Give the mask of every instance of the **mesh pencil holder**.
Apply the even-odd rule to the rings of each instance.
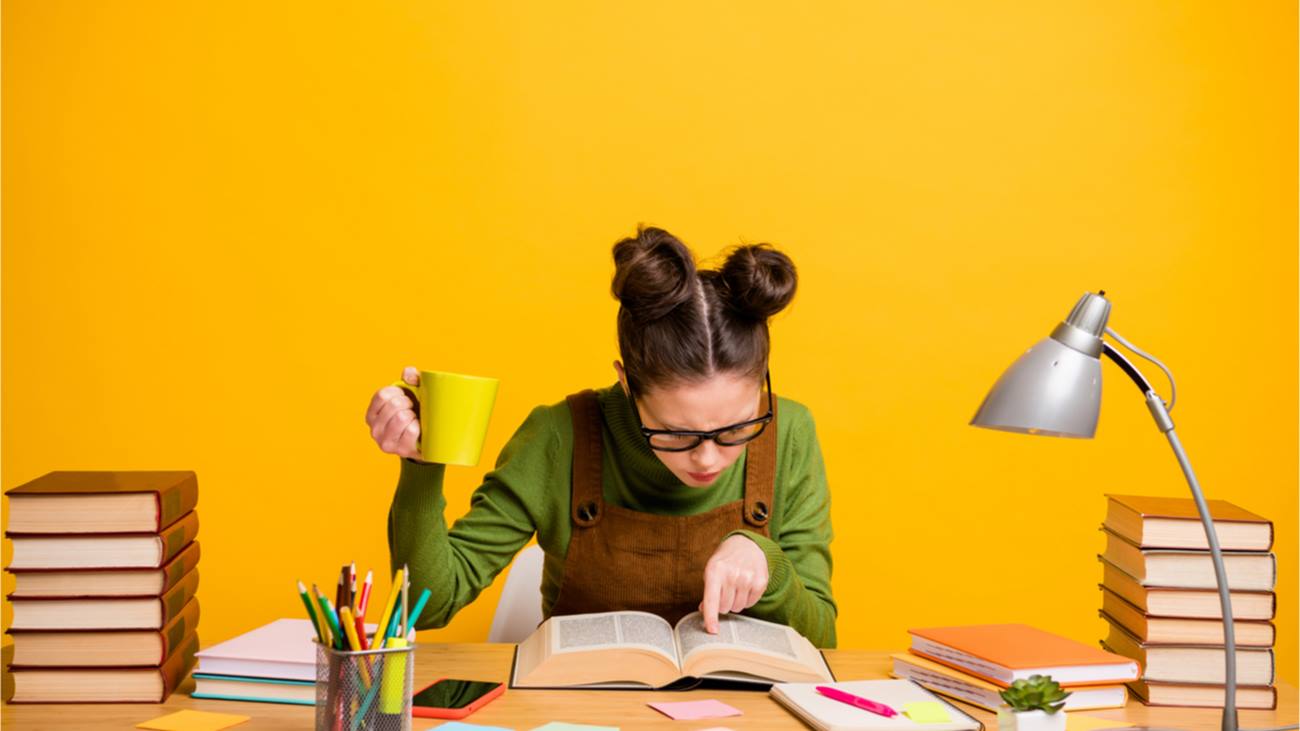
[[[410,731],[414,672],[414,645],[362,651],[341,651],[316,643],[316,731]]]

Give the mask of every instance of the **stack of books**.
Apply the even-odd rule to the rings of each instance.
[[[9,571],[15,575],[15,591],[11,594],[13,653],[10,669],[14,683],[13,702],[162,702],[191,670],[198,647],[198,559],[197,478],[193,472],[136,471],[132,472],[57,471],[10,490],[7,534],[14,546]]]
[[[1130,687],[1149,705],[1223,708],[1225,697],[1225,654],[1222,606],[1204,528],[1192,499],[1109,495],[1108,510],[1102,528],[1107,542],[1100,558],[1103,567],[1101,615],[1110,625],[1103,647],[1140,661],[1145,671]],[[1276,707],[1274,646],[1277,566],[1273,552],[1273,525],[1269,520],[1222,500],[1209,500],[1208,504],[1227,570],[1237,649],[1237,708],[1270,710]]]
[[[1048,675],[1072,694],[1065,699],[1066,711],[1123,707],[1128,697],[1124,683],[1139,678],[1139,665],[1131,659],[1023,624],[997,624],[908,630],[912,637],[909,653],[892,654],[894,676],[913,680],[929,690],[993,711],[1004,705],[999,693],[1017,680],[1036,675]]]

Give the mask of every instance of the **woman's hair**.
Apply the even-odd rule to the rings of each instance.
[[[795,266],[786,255],[767,244],[741,246],[731,251],[719,269],[699,271],[687,246],[663,229],[641,226],[635,236],[618,241],[612,249],[616,268],[611,292],[621,302],[617,322],[619,346],[630,387],[637,395],[656,387],[695,382],[720,372],[762,377],[767,367],[769,347],[768,319],[788,306],[795,293],[797,278]]]

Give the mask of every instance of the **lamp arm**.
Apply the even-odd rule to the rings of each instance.
[[[1103,340],[1103,352],[1123,370],[1143,391],[1149,409],[1159,428],[1169,441],[1190,488],[1205,531],[1215,571],[1223,615],[1225,660],[1225,702],[1221,726],[1222,731],[1238,731],[1238,716],[1236,706],[1236,653],[1235,636],[1227,574],[1217,536],[1207,504],[1187,455],[1181,444],[1166,406],[1139,371],[1119,352]]]
[[[1113,329],[1108,326],[1103,331],[1108,335],[1134,353],[1158,366],[1164,373],[1169,381],[1170,389],[1170,398],[1167,403],[1167,408],[1171,413],[1176,403],[1176,383],[1171,371],[1160,361],[1153,356],[1135,346]]]

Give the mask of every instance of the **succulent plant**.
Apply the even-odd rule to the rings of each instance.
[[[1063,690],[1060,685],[1049,676],[1033,675],[1026,679],[1015,680],[1009,688],[1000,692],[1001,698],[1016,712],[1041,710],[1053,715],[1064,707],[1064,701],[1071,693]]]

